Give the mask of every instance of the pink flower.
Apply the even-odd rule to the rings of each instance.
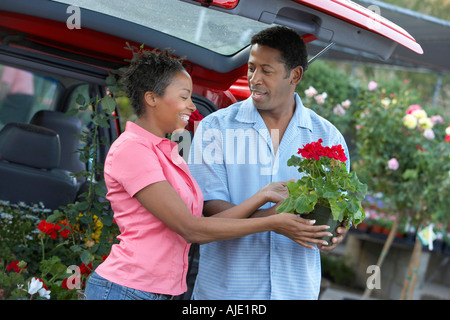
[[[399,166],[398,160],[395,158],[393,158],[388,161],[388,168],[391,170],[397,170]]]
[[[310,86],[307,90],[304,91],[307,97],[311,98],[315,96],[318,92],[317,91],[314,87]]]
[[[439,115],[434,115],[430,117],[431,121],[433,124],[434,126],[436,123],[440,123],[442,124],[444,122],[442,117]]]
[[[314,98],[318,104],[322,104],[324,103],[326,98],[327,98],[327,94],[326,92],[322,92],[324,93],[315,96]]]
[[[333,113],[336,115],[345,115],[346,111],[341,105],[342,104],[338,104],[333,110]]]
[[[377,89],[378,84],[374,81],[370,81],[368,85],[368,89],[371,91],[373,91]]]
[[[414,104],[416,105],[410,105],[407,110],[406,113],[407,114],[411,114],[415,111],[419,110],[423,110],[421,106],[420,108],[420,105]]]

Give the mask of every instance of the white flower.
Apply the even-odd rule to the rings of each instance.
[[[28,282],[28,292],[30,295],[34,295],[36,293],[42,288],[43,288],[43,282],[39,279],[35,277]]]
[[[27,292],[31,295],[38,293],[40,297],[48,299],[50,299],[50,295],[51,291],[44,288],[44,284],[42,280],[36,277],[33,277],[28,283],[28,288]]]
[[[44,289],[46,288],[41,288],[38,292],[40,297],[48,299],[50,299],[50,295],[51,291],[49,290]]]
[[[450,126],[448,126],[445,131],[446,135],[450,135]]]
[[[425,129],[423,135],[426,139],[431,140],[433,140],[435,137],[434,131],[431,129]]]
[[[311,98],[315,96],[318,92],[317,91],[314,87],[310,86],[307,90],[304,91],[307,97]]]
[[[342,102],[341,103],[342,107],[346,108],[347,109],[350,107],[351,103],[351,101],[347,99],[348,100],[346,100]]]

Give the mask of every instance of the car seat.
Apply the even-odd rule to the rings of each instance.
[[[59,168],[75,173],[79,172],[86,169],[86,164],[79,159],[79,155],[77,151],[79,147],[79,139],[77,135],[81,134],[82,127],[81,120],[73,116],[67,116],[62,112],[46,110],[39,110],[33,117],[30,122],[32,124],[44,127],[55,131],[59,135],[61,150],[61,158]]]
[[[0,199],[14,203],[23,202],[30,205],[42,202],[45,207],[52,210],[74,201],[76,196],[78,187],[76,179],[71,176],[71,172],[59,168],[60,162],[60,142],[58,134],[52,130],[26,123],[16,123],[12,122],[5,125],[0,132]]]

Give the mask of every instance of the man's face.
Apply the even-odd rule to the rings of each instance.
[[[294,78],[297,73],[298,77],[298,70],[294,69],[288,75],[284,64],[281,59],[281,54],[279,50],[256,44],[252,46],[248,63],[248,67],[247,78],[255,107],[259,110],[273,110],[281,108],[288,108],[292,106],[293,102],[293,94],[295,90],[296,82]]]

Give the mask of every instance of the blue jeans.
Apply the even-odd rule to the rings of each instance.
[[[94,272],[89,278],[85,290],[85,300],[167,300],[171,299],[171,296],[155,293],[147,292],[126,287],[115,283],[103,278]]]

